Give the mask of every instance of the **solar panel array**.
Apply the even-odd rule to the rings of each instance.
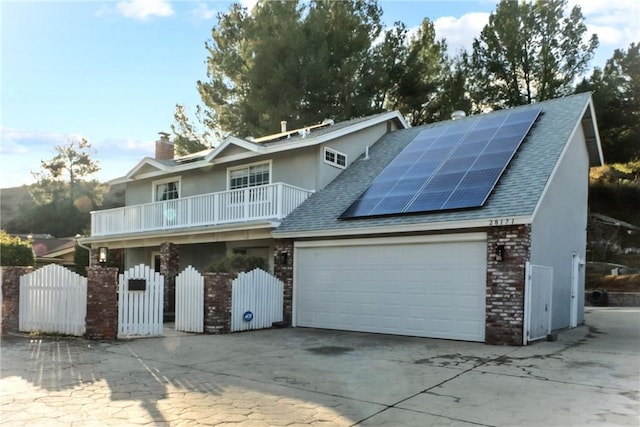
[[[500,115],[479,116],[476,120],[470,119],[452,122],[448,125],[426,129],[417,135],[403,150],[376,178],[364,193],[342,214],[340,218],[350,218],[436,211],[477,207],[483,206],[499,179],[540,114],[541,109],[529,109]]]

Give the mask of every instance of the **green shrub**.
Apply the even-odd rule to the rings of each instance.
[[[18,237],[13,237],[9,235],[4,231],[0,230],[0,266],[34,266],[35,260],[30,241],[23,240]]]
[[[235,273],[251,271],[256,268],[266,269],[266,261],[264,258],[238,253],[233,253],[214,261],[206,269],[207,272],[222,272]]]

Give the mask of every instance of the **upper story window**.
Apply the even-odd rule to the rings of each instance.
[[[265,162],[233,168],[228,168],[228,187],[230,190],[264,185],[270,184],[271,172],[271,162]]]
[[[327,147],[324,147],[324,162],[329,164],[343,169],[346,168],[347,162],[347,155]]]
[[[153,183],[153,200],[156,202],[176,199],[179,198],[180,192],[180,177],[171,178],[155,181]]]

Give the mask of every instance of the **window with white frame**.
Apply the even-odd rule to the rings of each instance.
[[[153,183],[153,200],[156,202],[177,199],[180,195],[180,178],[173,177],[167,179],[155,181]]]
[[[347,158],[346,154],[344,154],[333,149],[326,147],[324,149],[324,159],[325,163],[341,168],[346,168],[347,162]]]
[[[243,188],[252,187],[270,184],[271,170],[271,162],[265,162],[263,163],[249,165],[237,168],[230,168],[228,174],[229,178],[228,187],[231,190]]]

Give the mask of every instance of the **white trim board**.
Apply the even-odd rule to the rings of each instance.
[[[472,220],[439,222],[412,224],[405,224],[381,226],[364,226],[357,228],[333,229],[328,229],[308,231],[282,232],[274,231],[274,238],[324,238],[347,236],[361,236],[375,234],[386,234],[429,231],[441,231],[472,228],[485,228],[495,226],[530,225],[532,220],[532,216],[515,216],[517,217],[499,218],[488,218]]]
[[[437,243],[460,242],[475,242],[487,240],[487,232],[474,232],[472,233],[448,234],[434,235],[412,236],[384,237],[332,240],[310,241],[294,241],[294,248],[327,247],[365,246],[422,243]]]

